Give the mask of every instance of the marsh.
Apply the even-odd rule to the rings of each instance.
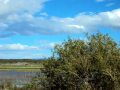
[[[10,82],[16,85],[17,86],[22,86],[30,82],[32,78],[36,75],[37,72],[33,71],[32,73],[32,71],[30,72],[16,71],[12,70],[6,71],[2,71],[1,69],[0,74],[0,83],[9,82]]]

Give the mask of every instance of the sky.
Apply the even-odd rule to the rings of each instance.
[[[84,40],[85,38],[85,33],[92,34],[94,34],[98,32],[105,34],[109,34],[116,42],[119,42],[120,40],[120,0],[0,0],[0,58],[3,59],[24,59],[22,58],[29,59],[37,59],[41,58],[50,57],[52,54],[53,49],[56,44],[60,44],[66,40],[70,37],[74,39],[79,39],[77,38]]]

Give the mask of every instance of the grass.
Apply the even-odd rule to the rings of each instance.
[[[33,63],[25,62],[27,63],[24,62],[22,63],[11,63],[13,64],[9,63],[3,63],[5,64],[1,63],[0,64],[0,70],[8,71],[9,70],[22,71],[36,71],[40,70],[43,66],[42,63]]]

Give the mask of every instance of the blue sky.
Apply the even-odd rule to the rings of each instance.
[[[64,41],[69,37],[74,38],[86,39],[84,33],[87,33],[92,34],[98,32],[100,32],[104,34],[109,34],[112,38],[118,42],[120,41],[119,37],[120,33],[120,0],[0,0],[0,58],[8,59],[12,58],[16,59],[17,58],[42,58],[51,56],[51,51],[52,51],[55,44],[59,44]]]

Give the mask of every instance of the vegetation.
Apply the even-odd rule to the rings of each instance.
[[[107,35],[103,35],[99,33],[96,35],[88,36],[88,38],[85,42],[85,40],[74,40],[70,39],[62,44],[63,45],[56,45],[54,51],[53,56],[45,63],[44,64],[44,68],[40,74],[38,75],[36,83],[37,83],[38,87],[42,87],[43,89],[44,90],[120,90],[120,48],[118,44]]]
[[[98,34],[90,36],[87,36],[87,40],[71,39],[67,39],[69,40],[64,42],[60,45],[56,45],[54,49],[53,56],[44,62],[43,63],[43,69],[38,73],[36,77],[34,77],[31,83],[21,88],[11,89],[14,90],[120,90],[120,46],[112,39],[107,35],[103,35],[99,33]]]
[[[1,59],[0,62],[0,70],[8,71],[9,70],[22,71],[39,71],[41,67],[42,68],[43,68],[43,64],[41,64],[45,61],[43,60],[35,60],[21,59],[8,59],[10,60],[3,59],[5,60]]]
[[[46,60],[48,59],[45,58],[43,59],[35,59],[37,60],[31,59],[0,59],[0,63],[15,63],[22,62],[35,63],[41,63]]]

